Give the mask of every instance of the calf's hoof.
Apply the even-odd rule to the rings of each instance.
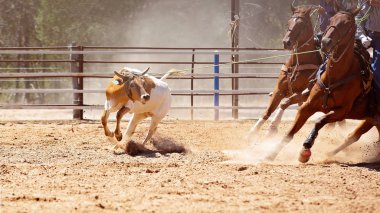
[[[116,137],[117,141],[121,141],[122,139],[123,138],[121,133],[117,134],[119,133],[115,133],[115,139]]]
[[[114,137],[114,132],[108,131],[110,132],[105,132],[105,135],[108,137],[112,137],[110,138]]]
[[[308,162],[311,156],[311,154],[312,154],[310,149],[307,149],[303,148],[300,153],[299,158],[298,157],[299,162],[304,163]]]

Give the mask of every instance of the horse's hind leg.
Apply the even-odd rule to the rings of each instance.
[[[280,124],[281,120],[282,117],[285,110],[286,109],[291,105],[304,102],[307,98],[309,96],[305,96],[300,93],[294,93],[291,97],[284,99],[280,105],[280,108],[279,108],[270,124],[269,129],[266,135],[269,136],[273,134],[277,133],[278,125]]]
[[[373,126],[372,121],[368,120],[364,120],[355,128],[353,132],[351,132],[345,140],[343,144],[341,145],[333,151],[328,153],[328,156],[333,156],[355,142],[359,140],[361,136],[370,130]],[[378,129],[379,131],[379,128]]]
[[[346,120],[341,120],[343,121],[338,121],[339,128],[340,127],[344,129],[347,127]]]
[[[328,123],[339,121],[343,119],[345,114],[345,109],[341,108],[343,109],[338,109],[334,111],[332,111],[322,117],[316,121],[315,125],[308,137],[303,144],[303,148],[300,153],[299,160],[300,162],[305,163],[310,159],[311,153],[310,149],[311,149],[314,143],[314,142],[318,135],[319,130],[325,125]]]
[[[346,128],[346,120],[341,120],[343,121],[339,121],[336,123],[330,123],[326,124],[326,127],[330,129],[333,129],[335,127],[336,127],[337,123],[339,126],[339,127],[344,128],[342,129]]]
[[[283,92],[278,89],[278,87],[276,87],[270,100],[269,105],[266,110],[261,117],[250,130],[247,136],[247,138],[250,138],[251,136],[259,131],[261,127],[270,116],[275,110],[277,108],[281,101],[284,97]]]

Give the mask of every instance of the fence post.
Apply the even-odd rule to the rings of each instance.
[[[215,51],[214,56],[214,75],[215,73],[214,80],[214,91],[215,89],[214,96],[214,107],[219,107],[219,75],[218,77],[219,71],[219,55],[218,51]],[[219,108],[215,108],[217,109],[214,109],[214,120],[219,120]]]
[[[232,51],[236,52],[238,51],[239,43],[239,36],[240,8],[240,0],[231,0],[231,23],[233,23],[231,31],[231,41]],[[239,96],[235,94],[233,95],[232,96],[232,115],[234,119],[238,119],[238,114]],[[239,54],[233,54],[231,59],[232,63],[232,73],[239,73],[239,64],[235,63],[239,61]],[[239,78],[233,78],[232,81],[232,90],[238,90],[239,88]]]
[[[83,54],[70,54],[70,60],[74,60],[76,62],[70,62],[70,71],[73,73],[83,73]],[[83,90],[83,77],[73,77],[72,80],[73,89],[76,90]],[[83,93],[74,93],[73,96],[73,104],[79,106],[83,106]],[[77,119],[82,120],[83,118],[83,109],[74,109],[73,112],[73,119]],[[79,51],[83,50],[83,46],[76,46],[76,42],[72,42],[69,46],[69,50],[72,51]]]
[[[191,74],[192,74],[191,79],[191,91],[195,90],[194,89],[194,77],[193,73],[194,74],[195,58],[195,49],[192,49],[192,57]],[[193,108],[194,104],[194,96],[192,92],[191,95],[191,120],[195,119],[194,118],[194,112]]]

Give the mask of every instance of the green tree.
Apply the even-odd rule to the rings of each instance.
[[[35,28],[36,23],[34,18],[36,15],[39,4],[39,0],[0,0],[0,42],[1,46],[13,46],[24,47],[35,46],[39,43],[36,37]],[[16,88],[32,88],[32,82],[17,79],[15,84]],[[17,71],[19,72],[24,71],[29,67],[29,63],[25,62],[18,62],[16,67],[22,68]],[[20,54],[15,57],[20,60],[26,59],[30,59],[29,55],[22,55]],[[22,94],[16,94],[15,99],[16,103],[21,101]],[[7,83],[2,84],[3,87],[12,86],[13,83]],[[12,56],[6,55],[2,55],[1,58],[9,58]],[[2,67],[11,67],[13,64],[8,64]],[[26,94],[26,98],[30,100],[30,94]]]

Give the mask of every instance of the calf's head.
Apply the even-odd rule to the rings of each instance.
[[[144,104],[150,99],[150,89],[148,86],[147,80],[145,79],[144,75],[148,72],[149,68],[147,68],[144,72],[140,73],[132,72],[127,68],[123,68],[122,70],[113,72],[115,73],[115,75],[120,78],[118,78],[119,84],[124,86],[126,90],[128,97],[133,101],[138,101]]]

